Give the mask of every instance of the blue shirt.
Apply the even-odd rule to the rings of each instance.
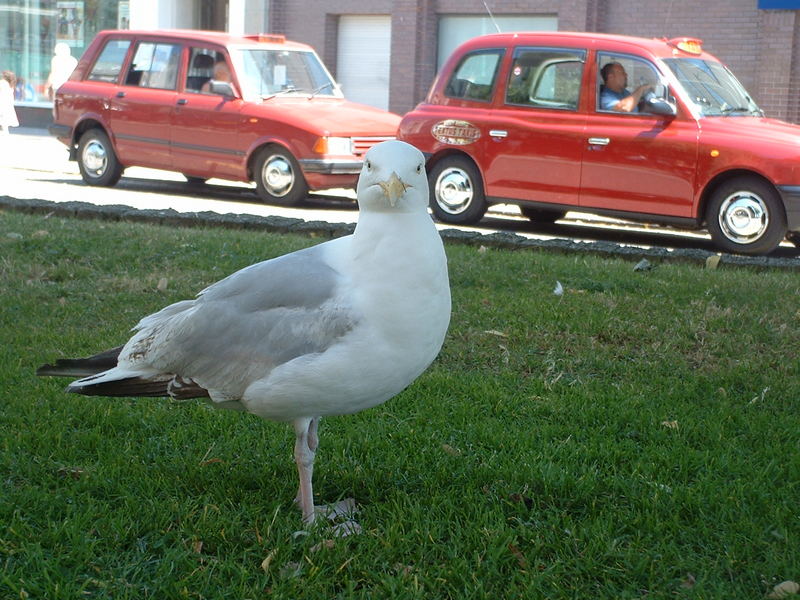
[[[617,103],[622,100],[631,95],[631,91],[624,89],[620,92],[616,92],[604,86],[602,86],[600,94],[600,107],[604,110],[614,110]],[[637,112],[635,108],[633,112]]]

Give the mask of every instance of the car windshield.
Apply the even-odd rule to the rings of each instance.
[[[663,59],[686,91],[689,97],[704,116],[763,116],[763,113],[734,75],[723,65],[717,62],[699,59],[680,58],[682,59]]]
[[[310,51],[250,49],[240,49],[232,53],[243,95],[246,100],[255,101],[261,99],[266,100],[279,95],[292,94],[339,97],[340,93],[335,83],[316,55]]]

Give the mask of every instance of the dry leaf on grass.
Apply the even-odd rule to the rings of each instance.
[[[800,593],[800,584],[793,581],[785,581],[773,587],[772,593],[768,594],[767,598],[780,600],[788,597]]]
[[[201,540],[197,540],[193,542],[192,547],[193,551],[197,554],[201,554],[203,546],[203,541]]]
[[[62,467],[57,470],[57,476],[64,478],[70,478],[74,480],[79,480],[87,475],[85,469],[78,467]]]
[[[497,330],[484,330],[483,333],[486,334],[495,336],[503,338],[508,338],[508,334],[505,333]]]
[[[674,429],[678,430],[678,422],[675,420],[666,420],[661,422],[661,425],[667,428]]]
[[[717,268],[720,262],[721,256],[719,253],[714,255],[710,256],[706,259],[705,264],[706,269],[712,270]]]
[[[446,453],[453,456],[459,456],[462,454],[461,450],[452,446],[448,444],[442,444],[442,450]]]
[[[265,559],[262,561],[261,566],[262,570],[266,572],[268,571],[271,563],[277,551],[273,549],[273,550],[269,552]]]
[[[528,563],[526,558],[522,552],[517,546],[510,542],[507,547],[508,547],[509,551],[514,555],[520,568],[524,570],[528,568]]]
[[[331,539],[325,539],[311,547],[310,552],[313,553],[319,552],[320,550],[327,549],[332,549],[335,545],[335,541]]]
[[[157,286],[157,290],[160,292],[164,292],[167,290],[168,284],[168,279],[165,277],[163,277],[159,279]]]

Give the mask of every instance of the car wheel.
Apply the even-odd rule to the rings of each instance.
[[[429,175],[430,193],[430,206],[436,218],[442,222],[457,224],[469,224],[478,222],[484,215],[487,208],[481,176],[473,162],[468,158],[461,156],[454,156],[444,158],[435,164]]]
[[[520,206],[520,211],[522,215],[535,222],[540,223],[553,223],[566,215],[566,211],[561,211],[537,208],[525,206]]]
[[[192,176],[184,174],[185,179],[186,177],[187,183],[191,186],[199,186],[205,184],[207,180],[206,178]]]
[[[118,182],[124,169],[118,160],[108,137],[101,129],[90,129],[82,135],[79,142],[77,156],[79,169],[83,179],[88,185],[97,186],[113,186]]]
[[[291,206],[300,203],[307,197],[308,187],[298,163],[288,151],[272,146],[267,146],[258,153],[254,165],[254,176],[258,194],[266,203]]]
[[[786,234],[787,228],[784,208],[774,188],[763,180],[750,176],[736,178],[722,184],[712,195],[706,213],[707,228],[716,245],[726,251],[751,255],[767,254],[777,247]]]

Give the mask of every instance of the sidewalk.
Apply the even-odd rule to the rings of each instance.
[[[77,163],[68,161],[68,148],[51,135],[46,129],[23,128],[11,128],[11,134],[0,142],[0,166],[7,167],[28,169],[38,171],[48,171],[74,174],[79,173]]]

